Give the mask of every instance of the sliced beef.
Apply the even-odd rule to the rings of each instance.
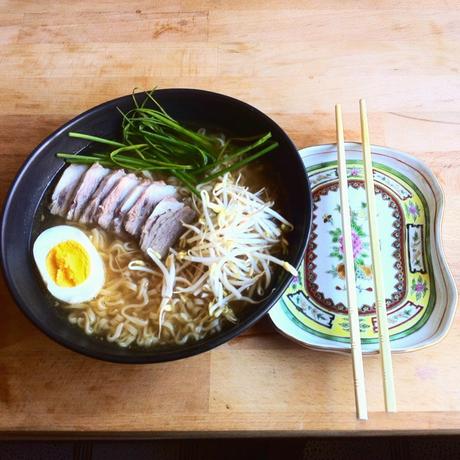
[[[105,199],[115,186],[126,174],[122,169],[118,169],[120,170],[115,170],[106,176],[101,182],[95,191],[92,198],[88,202],[85,208],[81,213],[79,219],[80,223],[88,224],[93,223],[96,214],[99,208],[100,203]]]
[[[95,219],[100,227],[106,230],[109,229],[114,218],[114,213],[123,201],[139,183],[140,181],[135,174],[130,173],[121,178],[105,198],[99,205]]]
[[[168,185],[161,181],[151,183],[151,184],[147,187],[133,206],[126,215],[124,222],[124,229],[130,234],[138,238],[140,235],[142,228],[148,217],[152,212],[158,203],[165,198],[175,196],[176,192],[175,187]]]
[[[116,210],[114,214],[114,218],[112,222],[112,229],[116,234],[121,235],[124,233],[123,222],[126,215],[137,201],[145,190],[152,181],[144,180],[137,185],[126,197]]]
[[[79,184],[76,189],[68,210],[66,218],[69,220],[77,221],[86,204],[88,203],[100,183],[111,171],[110,169],[102,167],[99,163],[94,163],[84,174]]]
[[[65,216],[74,195],[74,193],[80,182],[84,174],[87,170],[89,166],[77,164],[70,164],[64,171],[60,179],[55,188],[51,198],[50,211],[53,215]]]
[[[167,254],[170,247],[174,245],[185,229],[183,223],[191,223],[195,217],[195,212],[190,208],[179,202],[174,199],[166,199],[159,203],[147,220],[141,232],[140,247],[142,251],[146,252],[148,248],[151,248],[163,257]]]

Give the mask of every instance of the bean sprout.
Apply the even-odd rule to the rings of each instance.
[[[240,176],[236,181],[228,172],[217,182],[211,190],[200,190],[201,201],[195,200],[193,204],[200,218],[195,225],[184,225],[189,229],[181,238],[180,246],[182,250],[176,253],[176,262],[179,272],[181,264],[188,263],[202,264],[207,269],[192,285],[183,287],[178,286],[175,291],[178,295],[193,296],[198,290],[207,293],[209,313],[217,317],[236,300],[242,300],[254,303],[258,301],[244,294],[256,291],[261,297],[269,286],[272,276],[270,264],[277,264],[293,275],[297,275],[297,270],[287,262],[272,255],[286,243],[283,234],[292,229],[292,225],[272,208],[274,202],[264,202],[261,197],[263,190],[253,193],[240,184]]]

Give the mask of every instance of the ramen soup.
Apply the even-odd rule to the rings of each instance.
[[[185,343],[199,340],[222,329],[227,324],[236,322],[240,311],[257,303],[268,293],[276,266],[296,275],[296,270],[282,259],[287,250],[286,232],[292,230],[291,224],[275,210],[276,206],[266,188],[259,188],[264,176],[252,177],[249,162],[277,147],[268,135],[248,140],[236,140],[186,129],[163,111],[150,109],[155,113],[127,113],[131,124],[123,126],[123,142],[103,139],[80,133],[73,134],[113,148],[101,154],[82,155],[60,154],[69,163],[44,199],[37,225],[39,235],[33,243],[33,257],[46,288],[67,315],[70,322],[80,327],[86,334],[95,334],[122,347],[135,346],[147,347]],[[132,126],[146,115],[150,131]],[[150,127],[154,121],[158,121],[157,132]]]

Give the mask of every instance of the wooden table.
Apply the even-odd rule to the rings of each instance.
[[[428,163],[444,186],[447,201],[443,231],[446,254],[457,282],[460,278],[460,10],[456,1],[421,0],[417,2],[378,1],[263,0],[245,1],[181,0],[128,2],[112,0],[90,1],[69,0],[32,2],[1,0],[0,5],[0,191],[2,200],[20,164],[42,138],[74,115],[105,100],[131,92],[134,87],[199,87],[224,93],[243,99],[268,113],[283,126],[299,147],[334,141],[334,103],[343,103],[347,140],[359,139],[358,98],[368,98],[372,142],[405,150]],[[229,434],[313,434],[408,432],[460,432],[460,315],[445,341],[433,348],[394,357],[399,413],[391,415],[384,414],[378,357],[365,359],[370,411],[369,422],[360,422],[355,419],[350,358],[312,351],[297,346],[276,333],[267,319],[244,335],[208,353],[181,361],[159,365],[125,366],[95,361],[67,350],[49,340],[20,313],[2,283],[0,290],[0,430],[5,435],[58,434],[72,431],[82,435],[105,434],[151,436]]]

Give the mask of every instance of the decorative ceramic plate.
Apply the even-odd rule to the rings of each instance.
[[[407,154],[387,148],[372,146],[376,200],[388,318],[393,352],[411,351],[434,344],[446,336],[456,309],[457,294],[454,282],[446,263],[441,245],[440,230],[443,205],[443,194],[438,182],[430,170],[422,163]],[[284,334],[307,347],[331,351],[349,351],[349,324],[346,303],[346,286],[344,276],[343,245],[338,184],[337,156],[335,144],[305,148],[300,152],[310,178],[313,200],[313,223],[305,260],[299,268],[299,278],[293,281],[279,302],[269,313],[274,325]],[[346,147],[352,234],[362,342],[365,354],[378,351],[378,333],[374,297],[371,258],[369,246],[367,214],[363,175],[361,144],[347,142]]]

